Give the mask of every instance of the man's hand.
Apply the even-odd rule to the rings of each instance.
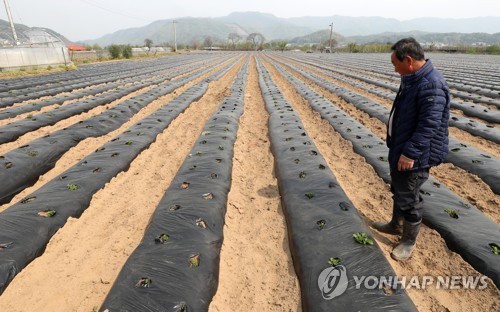
[[[402,171],[411,169],[413,166],[414,162],[415,161],[411,159],[406,157],[403,155],[401,155],[398,161],[397,167],[398,169],[398,171]]]

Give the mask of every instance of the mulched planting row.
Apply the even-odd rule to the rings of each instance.
[[[0,180],[4,181],[0,194],[0,203],[2,204],[10,201],[16,194],[37,181],[39,176],[52,169],[59,158],[72,147],[87,138],[101,136],[119,128],[140,110],[159,98],[172,92],[186,83],[203,75],[213,69],[204,68],[179,79],[165,82],[142,94],[127,100],[96,116],[74,124],[68,127],[32,141],[28,144],[0,156]],[[53,118],[64,119],[72,115],[74,110],[67,110]],[[26,130],[17,128],[20,132]],[[4,134],[0,134],[1,139]]]
[[[494,193],[500,194],[500,160],[495,157],[450,137],[449,147],[450,151],[447,161],[472,173],[480,177],[484,182],[490,186]],[[344,100],[373,117],[378,119],[387,124],[388,122],[390,110],[387,108],[369,99],[354,92],[336,85],[291,64],[287,65],[322,88],[336,94]]]
[[[341,69],[328,67],[323,64],[319,64],[312,62],[303,63],[318,68],[320,72],[333,78],[356,86],[380,97],[394,100],[395,94],[399,88],[399,83],[391,81],[386,81],[373,78],[365,74],[357,74],[350,71]],[[500,123],[500,115],[497,110],[490,109],[487,105],[475,104],[470,102],[460,101],[452,99],[450,103],[451,107],[461,110],[467,115],[471,117],[477,117],[487,122],[496,123]],[[500,101],[492,100],[485,104],[491,104],[500,107]],[[463,117],[452,113],[452,117],[463,119]],[[477,99],[478,95],[473,95],[472,98]],[[354,78],[354,79],[347,78],[343,76]],[[375,85],[381,88],[374,88]]]
[[[183,64],[181,63],[171,64],[166,64],[160,68],[157,66],[154,71],[146,70],[125,75],[111,79],[110,78],[102,84],[96,81],[91,85],[83,90],[55,96],[43,100],[38,99],[24,105],[0,110],[0,120],[14,117],[24,113],[37,111],[44,107],[52,105],[60,105],[67,101],[90,96],[94,96],[117,88],[121,88],[128,83],[137,83],[144,79],[148,80],[155,76],[160,76],[170,73],[167,71]],[[188,62],[184,62],[184,64],[191,64],[194,62],[190,61]]]
[[[488,276],[500,287],[500,269],[498,258],[491,250],[490,243],[498,244],[500,240],[500,226],[494,222],[475,207],[455,194],[431,176],[422,188],[421,193],[425,197],[424,206],[424,223],[439,232],[446,242],[449,248],[458,253],[478,271]],[[384,142],[332,103],[311,89],[280,66],[275,63],[276,68],[295,86],[297,90],[309,103],[313,109],[347,140],[351,141],[355,152],[363,156],[385,182],[390,183],[389,167],[387,158],[388,150]]]
[[[373,311],[386,311],[390,309],[405,311],[417,311],[414,305],[403,289],[392,288],[393,285],[381,285],[375,289],[356,288],[353,276],[396,276],[392,268],[377,243],[373,241],[367,245],[356,243],[353,234],[365,235],[371,233],[338,183],[333,173],[326,166],[325,161],[306,132],[299,118],[273,81],[266,69],[258,62],[259,82],[270,118],[269,124],[272,149],[276,163],[276,176],[278,180],[283,209],[286,217],[291,251],[295,269],[301,285],[302,303],[304,311],[368,310]],[[340,265],[329,265],[329,258],[340,260]]]
[[[243,113],[243,105],[248,66],[248,60],[236,78],[231,88],[231,95],[225,98],[205,126],[196,144],[182,165],[155,211],[145,233],[142,241],[126,262],[102,306],[100,310],[121,311],[206,311],[217,289],[220,251],[222,245],[224,218],[227,207],[227,198],[231,183],[233,150],[240,118]]]
[[[236,62],[232,63],[185,91],[181,95],[135,125],[91,154],[75,165],[27,197],[0,213],[0,260],[0,295],[15,276],[35,258],[42,254],[49,240],[66,222],[69,217],[79,217],[88,206],[94,193],[100,189],[120,172],[126,170],[139,153],[147,148],[156,140],[157,135],[161,132],[180,114],[193,102],[201,98],[208,88],[208,83],[226,73]]]
[[[27,117],[26,119],[19,120],[0,127],[0,144],[14,141],[21,136],[31,131],[37,130],[42,127],[52,125],[69,117],[86,112],[96,107],[110,103],[119,99],[131,93],[150,86],[158,85],[154,88],[125,102],[127,103],[131,102],[137,105],[136,101],[143,102],[147,99],[153,100],[162,95],[163,89],[171,83],[169,80],[175,77],[186,73],[197,67],[195,64],[193,67],[185,68],[174,71],[163,77],[158,77],[151,80],[141,82],[137,84],[128,86],[81,101],[42,113]],[[179,81],[175,80],[174,84],[189,81],[186,77],[181,77]],[[194,76],[197,72],[189,74]]]

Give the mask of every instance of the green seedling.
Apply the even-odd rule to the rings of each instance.
[[[299,174],[299,178],[302,179],[304,179],[306,176],[306,172],[305,171],[301,171]]]
[[[8,169],[12,168],[13,164],[12,162],[6,162],[4,165],[5,168]]]
[[[489,245],[491,249],[492,252],[496,255],[500,255],[500,248],[497,244],[493,243],[490,243]]]
[[[444,209],[444,211],[448,213],[451,218],[457,219],[459,218],[458,213],[458,211],[453,209]]]
[[[189,261],[189,265],[191,268],[195,268],[199,266],[200,264],[200,255],[198,254],[196,255],[190,256]]]
[[[357,232],[359,233],[354,233],[353,236],[357,243],[365,245],[373,245],[373,240],[369,239],[366,234],[367,233],[363,233]]]
[[[127,140],[125,144],[128,145],[132,145],[133,144],[132,140]]]
[[[149,288],[151,286],[152,282],[152,280],[150,278],[146,277],[142,277],[135,285],[135,287],[140,288]]]
[[[311,192],[306,193],[305,195],[308,199],[312,199],[314,196],[315,195]]]
[[[323,170],[327,168],[323,165],[321,163],[319,166],[319,169]]]
[[[340,258],[336,257],[332,257],[330,258],[329,259],[328,264],[329,264],[334,267],[340,264],[341,262]]]
[[[220,145],[219,144],[219,148],[218,146],[219,150],[224,150],[224,146]]]
[[[318,228],[321,230],[326,226],[326,220],[322,220],[324,219],[317,221]]]
[[[78,186],[74,184],[67,184],[67,187],[68,189],[73,191],[78,189]]]
[[[159,237],[155,238],[155,242],[157,243],[161,243],[162,244],[168,241],[169,239],[169,235],[165,234],[161,234]]]
[[[27,154],[32,157],[36,157],[38,154],[38,152],[33,150],[31,152],[30,150]]]
[[[38,212],[38,215],[42,217],[52,217],[56,215],[56,211],[54,210],[45,210]]]

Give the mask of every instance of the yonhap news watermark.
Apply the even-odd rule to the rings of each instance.
[[[318,286],[325,300],[330,300],[343,294],[347,289],[349,284],[356,289],[364,289],[371,290],[378,289],[391,290],[406,289],[406,290],[413,289],[424,290],[428,288],[451,290],[463,289],[482,290],[488,288],[488,277],[483,275],[467,276],[433,276],[429,275],[399,276],[358,276],[354,275],[351,279],[348,276],[347,269],[341,265],[337,265],[323,270],[318,277]]]

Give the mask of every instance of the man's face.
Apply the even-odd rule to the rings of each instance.
[[[411,73],[411,71],[409,67],[410,66],[409,61],[411,61],[407,59],[410,57],[406,57],[401,61],[397,58],[394,52],[391,55],[391,61],[394,66],[395,70],[395,72],[399,73],[401,75],[406,75]]]

